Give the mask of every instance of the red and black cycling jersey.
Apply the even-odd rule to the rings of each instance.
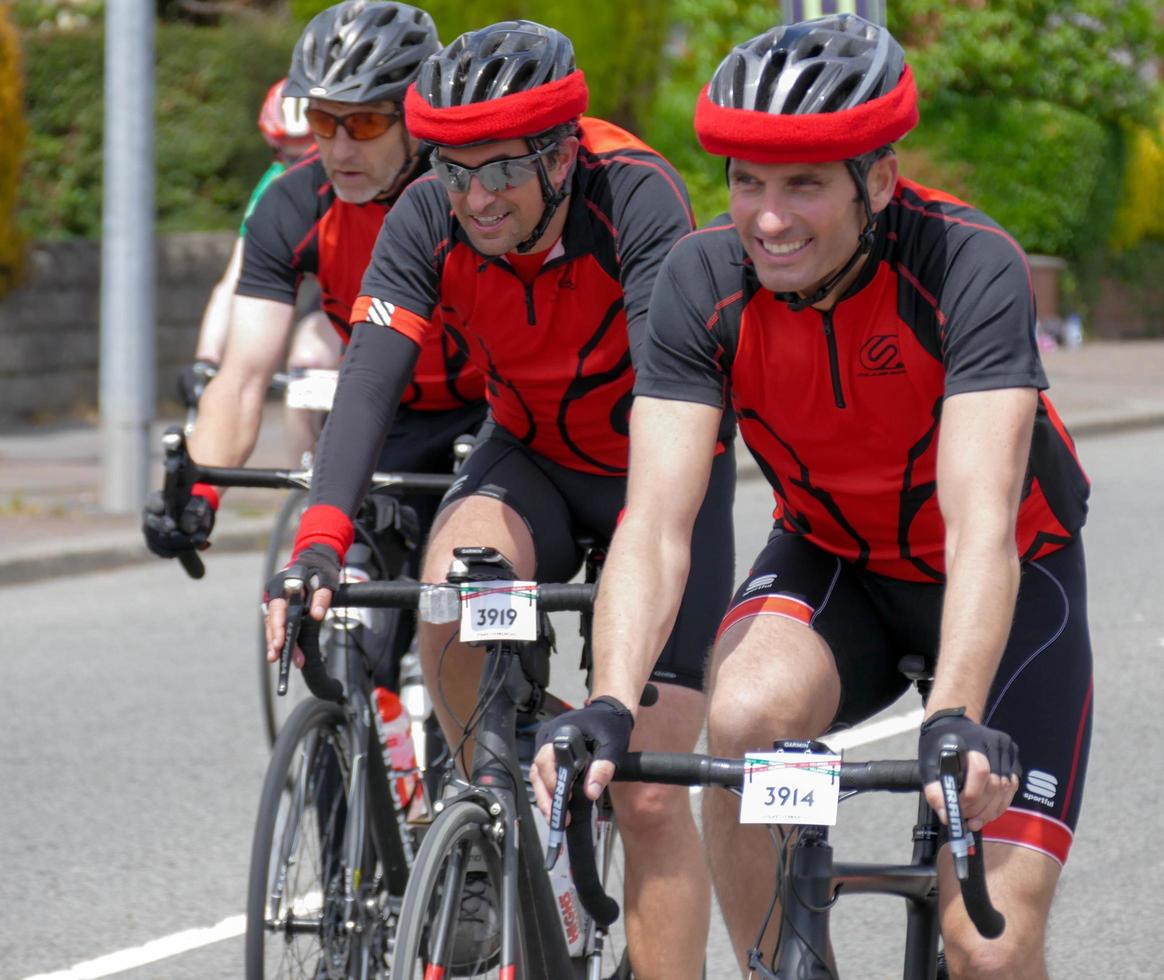
[[[564,233],[536,272],[514,267],[504,257],[488,258],[475,251],[451,210],[446,189],[431,175],[413,181],[387,216],[353,312],[353,321],[388,326],[422,345],[432,344],[440,328],[486,377],[486,399],[496,422],[534,451],[563,466],[594,474],[625,475],[628,455],[628,418],[633,380],[632,364],[645,332],[647,308],[654,279],[670,246],[693,227],[684,183],[664,159],[632,135],[604,121],[585,117]]]
[[[795,313],[759,283],[737,233],[726,215],[677,243],[659,275],[651,305],[648,339],[638,361],[635,394],[734,408],[744,440],[775,490],[777,522],[826,550],[879,574],[914,581],[944,580],[944,526],[936,495],[937,446],[943,398],[960,393],[1014,387],[1039,388],[1041,393],[1016,531],[1019,554],[1024,562],[1065,545],[1084,523],[1089,486],[1067,431],[1042,389],[1048,387],[1036,346],[1034,301],[1029,269],[1019,245],[990,218],[949,196],[901,179],[887,208],[878,216],[876,242],[857,279],[830,313],[809,308]]]
[[[314,274],[320,286],[323,310],[346,345],[350,339],[352,306],[359,291],[360,281],[390,204],[373,201],[359,206],[338,199],[316,150],[269,185],[249,219],[237,294],[293,304],[303,275]],[[425,338],[412,381],[400,404],[416,410],[447,410],[482,400],[484,381],[465,355],[436,329]]]

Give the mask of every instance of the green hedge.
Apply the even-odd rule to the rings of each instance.
[[[287,22],[251,20],[228,28],[201,28],[159,23],[156,36],[156,187],[159,231],[233,228],[252,188],[271,158],[256,126],[258,110],[270,84],[285,74],[298,28]],[[25,35],[26,105],[31,132],[25,173],[20,194],[20,224],[32,238],[95,238],[100,236],[103,109],[103,31],[95,28],[68,32],[30,32]],[[131,118],[118,123],[133,126]]]
[[[1081,260],[1106,244],[1116,209],[1123,163],[1123,143],[1118,126],[1104,125],[1075,110],[1044,102],[1005,101],[992,98],[945,95],[928,100],[922,107],[922,123],[901,145],[904,175],[935,183],[986,212],[1011,232],[1027,251]],[[919,156],[928,157],[934,168],[928,173]]]

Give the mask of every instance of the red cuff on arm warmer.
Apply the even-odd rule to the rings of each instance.
[[[306,509],[301,519],[292,552],[293,559],[308,547],[317,544],[323,544],[334,550],[341,563],[354,539],[354,529],[351,519],[339,508],[324,504],[317,504]]]
[[[200,496],[208,501],[212,510],[216,512],[218,510],[220,502],[220,495],[217,488],[213,485],[202,483],[195,483],[191,488],[191,496]]]

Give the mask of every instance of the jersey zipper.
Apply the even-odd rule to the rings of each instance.
[[[821,312],[824,333],[828,348],[829,364],[835,404],[837,408],[844,409],[846,405],[840,375],[838,355],[832,317],[832,310]]]
[[[534,283],[526,284],[523,281],[523,286],[525,291],[527,315],[527,325],[531,326],[536,326],[536,311],[534,295]]]

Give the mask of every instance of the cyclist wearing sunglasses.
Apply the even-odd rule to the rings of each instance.
[[[203,315],[193,362],[179,377],[179,390],[184,405],[196,406],[206,382],[206,371],[217,371],[227,344],[232,298],[237,287],[242,261],[247,223],[258,202],[274,180],[315,147],[315,140],[305,116],[307,99],[284,96],[285,77],[271,86],[260,110],[257,124],[260,132],[273,151],[273,160],[253,190],[246,206],[238,237],[223,275],[212,291]],[[305,313],[295,326],[287,359],[288,370],[333,369],[339,365],[341,342],[320,307],[318,290],[313,281],[300,290],[295,308]],[[313,447],[318,434],[317,414],[289,408],[284,415],[289,464],[298,466],[305,452]]]
[[[631,387],[654,277],[671,245],[692,228],[685,187],[669,163],[632,135],[604,121],[583,117],[589,94],[570,41],[555,29],[515,20],[468,33],[426,61],[404,103],[409,130],[430,144],[433,173],[410,186],[385,221],[353,315],[358,322],[328,429],[321,438],[320,464],[295,548],[318,557],[320,581],[331,580],[352,534],[350,521],[365,474],[418,354],[435,330],[429,319],[439,306],[445,336],[485,372],[491,421],[443,503],[424,562],[425,580],[442,581],[455,546],[492,546],[508,556],[522,578],[567,582],[579,567],[576,534],[610,537],[625,498]],[[627,856],[626,897],[630,951],[639,977],[698,977],[706,943],[710,890],[686,791],[662,787],[618,787],[615,798]],[[702,664],[730,592],[733,569],[731,506],[734,489],[734,454],[720,452],[697,525],[691,574],[680,622],[652,673],[660,692],[660,706],[644,713],[634,733],[634,746],[691,749],[703,725]],[[480,652],[456,642],[447,627],[425,626],[420,631],[424,673],[449,738],[459,734],[449,713],[465,719],[476,701]],[[284,604],[271,602],[267,643],[282,644]],[[331,593],[317,590],[313,613],[320,616]],[[732,438],[728,420],[721,440]]]
[[[942,811],[936,765],[943,736],[957,734],[969,749],[961,812],[972,830],[982,829],[990,894],[1008,922],[1000,939],[983,940],[964,912],[948,856],[940,868],[940,918],[950,976],[1043,979],[1046,918],[1080,810],[1092,717],[1092,674],[1082,542],[1089,487],[1069,436],[1044,392],[1029,268],[1019,245],[990,218],[957,199],[901,178],[892,145],[918,123],[916,88],[902,48],[886,30],[847,13],[773,29],[731,50],[697,100],[695,130],[706,151],[726,158],[731,211],[675,245],[658,276],[637,374],[628,510],[612,545],[595,620],[596,694],[627,700],[643,681],[670,621],[659,616],[650,629],[626,630],[678,600],[680,567],[663,559],[688,547],[690,516],[710,466],[721,412],[734,410],[742,436],[775,490],[776,522],[723,621],[709,668],[708,744],[712,754],[737,757],[785,738],[807,739],[866,719],[897,699],[910,685],[896,666],[904,654],[922,655],[935,668],[933,685],[916,745],[928,801]],[[721,903],[737,951],[753,944],[779,870],[765,828],[740,824],[738,800],[714,790],[703,795],[705,839]],[[588,776],[600,786],[614,768],[605,762]],[[537,761],[552,785],[552,758]]]
[[[196,430],[190,441],[192,458],[205,465],[238,466],[249,458],[260,428],[264,394],[284,355],[303,275],[316,276],[324,310],[341,343],[351,338],[352,307],[379,228],[405,186],[428,167],[401,121],[403,95],[423,60],[440,47],[434,23],[428,13],[403,3],[348,0],[319,13],[307,26],[296,45],[283,97],[307,100],[305,119],[319,147],[271,184],[248,221],[239,285],[231,307],[230,339],[221,368],[202,396]],[[482,378],[465,357],[435,334],[425,346],[401,403],[392,438],[383,446],[380,469],[419,472],[449,472],[452,441],[477,427],[484,416]],[[163,557],[206,544],[219,498],[214,489],[198,485],[182,515],[165,515],[157,498],[147,504],[143,528],[149,547]],[[426,528],[436,507],[430,495],[410,500]]]

